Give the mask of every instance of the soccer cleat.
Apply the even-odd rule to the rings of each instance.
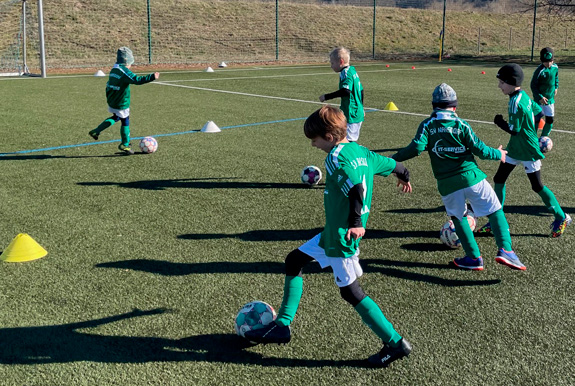
[[[495,261],[501,264],[520,270],[526,270],[526,266],[520,261],[516,254],[512,251],[507,251],[502,248],[499,248]]]
[[[460,258],[456,258],[453,260],[453,264],[459,268],[464,269],[473,270],[477,270],[479,271],[484,269],[482,257],[474,258],[467,256],[465,256]]]
[[[394,348],[386,344],[384,344],[383,348],[377,353],[369,357],[368,361],[371,365],[379,367],[386,367],[390,365],[393,361],[406,357],[412,352],[412,347],[410,343],[403,338],[399,341],[399,346]]]
[[[244,337],[251,342],[255,343],[259,343],[266,344],[271,343],[284,344],[290,342],[291,338],[291,330],[289,326],[281,326],[274,322],[273,322],[262,328],[248,331],[244,332]]]
[[[571,224],[572,222],[570,215],[566,214],[565,213],[565,218],[562,220],[554,220],[550,226],[551,230],[552,228],[551,237],[556,238],[561,236],[564,232],[567,226]]]
[[[99,138],[99,134],[94,131],[90,131],[88,134],[95,140],[98,140]]]
[[[134,151],[131,149],[130,144],[127,146],[120,144],[118,147],[119,150],[127,154],[132,155],[134,154]]]
[[[487,223],[476,231],[476,233],[483,235],[492,235],[492,229],[489,221],[488,223]]]

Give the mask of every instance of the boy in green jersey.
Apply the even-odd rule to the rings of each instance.
[[[486,146],[475,134],[470,125],[465,121],[459,118],[455,112],[457,104],[457,97],[455,92],[448,84],[442,83],[434,89],[432,97],[433,114],[421,123],[413,140],[409,145],[392,156],[397,161],[407,160],[421,154],[424,150],[428,151],[433,173],[437,181],[438,189],[447,212],[452,220],[466,255],[460,258],[456,258],[452,261],[458,268],[474,270],[483,270],[483,260],[467,219],[467,202],[468,200],[477,216],[487,216],[493,224],[498,250],[495,261],[522,271],[526,269],[512,249],[512,245],[508,224],[499,201],[492,187],[486,180],[486,176],[478,167],[474,155],[482,159],[498,160],[505,161],[506,152],[501,146],[497,149]]]
[[[554,62],[554,51],[551,47],[546,47],[541,50],[540,55],[541,64],[536,69],[532,77],[530,85],[534,100],[539,104],[545,117],[545,123],[543,127],[541,136],[549,136],[554,122],[554,99],[557,93],[559,82],[558,71],[558,67]]]
[[[368,361],[374,366],[387,367],[391,362],[409,355],[412,349],[410,344],[395,331],[391,323],[386,319],[378,305],[364,293],[357,280],[363,273],[359,261],[359,243],[365,232],[365,226],[370,212],[374,175],[387,176],[392,173],[396,175],[403,192],[412,192],[408,170],[400,163],[375,153],[346,139],[347,126],[345,117],[342,111],[334,107],[326,105],[309,116],[304,125],[304,133],[311,141],[311,145],[328,153],[325,163],[327,174],[324,195],[324,205],[326,217],[326,225],[322,232],[287,255],[285,262],[285,279],[283,300],[276,320],[264,328],[246,332],[245,337],[252,342],[261,343],[288,343],[291,338],[290,325],[294,318],[301,299],[303,286],[302,269],[306,264],[315,261],[323,268],[330,266],[333,270],[335,282],[343,299],[350,303],[359,314],[363,320],[382,341],[384,345],[380,352],[369,357]]]
[[[364,119],[364,110],[363,105],[364,91],[355,67],[349,65],[350,55],[349,50],[343,47],[336,47],[330,54],[330,62],[332,70],[340,74],[339,89],[333,93],[323,94],[318,98],[322,102],[339,97],[341,100],[340,108],[343,112],[347,120],[347,141],[354,142],[359,139],[360,130]]]
[[[540,196],[548,211],[556,218],[551,224],[551,237],[560,237],[571,222],[571,217],[562,210],[552,191],[541,182],[541,160],[546,157],[541,153],[538,140],[536,123],[542,118],[542,109],[521,88],[523,77],[523,70],[518,64],[512,63],[502,66],[497,74],[501,91],[510,98],[508,106],[509,122],[505,121],[501,113],[495,116],[494,123],[511,136],[506,148],[508,154],[504,163],[501,163],[493,179],[495,192],[503,206],[506,195],[506,180],[517,165],[522,165],[531,184],[532,190]],[[477,232],[482,233],[491,233],[491,224],[489,222]]]
[[[139,85],[151,82],[158,79],[160,75],[158,72],[144,76],[138,76],[129,70],[134,61],[132,51],[127,47],[120,47],[117,52],[117,61],[110,72],[109,79],[106,85],[106,94],[108,107],[108,111],[114,115],[105,120],[96,128],[88,133],[93,139],[98,140],[100,133],[115,123],[121,120],[121,142],[119,146],[119,150],[127,154],[135,154],[130,145],[130,93],[130,84]]]

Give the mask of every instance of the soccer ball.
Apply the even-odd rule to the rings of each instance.
[[[441,228],[440,233],[440,239],[442,243],[451,248],[458,248],[462,245],[456,233],[455,227],[452,220],[447,221]]]
[[[453,221],[449,219],[442,227],[440,231],[440,239],[442,243],[451,248],[457,248],[461,247],[461,243],[457,234],[455,228]],[[472,212],[468,211],[467,215],[467,219],[470,227],[473,232],[476,227],[476,218]]]
[[[139,146],[143,153],[153,153],[157,150],[158,146],[158,144],[155,138],[151,137],[145,137],[140,141]]]
[[[235,319],[235,330],[238,336],[244,337],[245,332],[262,328],[275,320],[277,315],[273,307],[265,302],[256,300],[245,304],[239,311]]]
[[[546,153],[552,149],[553,145],[553,143],[551,139],[547,136],[544,136],[539,139],[539,143],[540,149],[542,153]]]
[[[307,166],[302,170],[301,175],[301,181],[305,184],[312,186],[318,184],[322,178],[322,174],[321,170],[317,167],[312,165],[311,166]]]

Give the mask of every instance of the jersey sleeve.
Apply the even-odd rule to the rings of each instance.
[[[409,145],[402,149],[392,156],[393,159],[397,161],[404,161],[415,157],[420,155],[426,148],[428,143],[428,133],[425,128],[425,124],[428,120],[424,120],[420,125],[415,136]]]
[[[369,163],[373,166],[374,174],[386,177],[387,176],[392,173],[396,166],[397,162],[392,158],[386,157],[370,151],[369,158],[370,156]]]
[[[473,154],[481,159],[494,160],[501,160],[501,152],[497,149],[488,146],[480,139],[476,135],[470,126],[466,125],[464,129],[464,135],[465,143],[467,147]]]
[[[344,71],[346,72],[341,74],[341,79],[340,88],[342,88],[351,91],[353,88],[353,78],[354,77],[350,76],[349,71]]]
[[[135,74],[129,70],[125,71],[125,73],[126,78],[127,76],[127,81],[129,84],[140,85],[145,84],[151,82],[155,80],[155,76],[154,73],[149,74],[144,76],[139,76]]]
[[[542,95],[540,94],[538,82],[539,75],[543,67],[540,64],[534,72],[530,83],[530,87],[532,92],[533,98],[535,101],[539,101],[541,99]]]

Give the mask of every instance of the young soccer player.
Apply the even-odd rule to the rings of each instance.
[[[364,91],[355,67],[350,66],[350,51],[343,47],[336,47],[330,54],[330,62],[332,70],[340,74],[339,88],[337,91],[327,94],[322,94],[319,98],[320,102],[336,98],[341,98],[340,108],[344,113],[347,120],[347,140],[351,142],[358,141],[361,127],[364,120],[364,110],[363,105],[364,95]]]
[[[506,152],[501,146],[497,149],[487,146],[477,137],[469,124],[457,116],[455,112],[458,102],[456,93],[449,85],[442,83],[434,89],[432,96],[433,112],[430,117],[422,121],[412,142],[391,157],[396,160],[401,161],[420,155],[424,150],[428,151],[433,173],[437,181],[438,189],[447,212],[452,220],[466,255],[460,258],[454,258],[453,263],[459,268],[473,270],[484,270],[483,259],[467,219],[467,200],[471,204],[476,216],[487,216],[492,223],[498,249],[495,261],[519,270],[526,269],[512,249],[512,244],[508,224],[499,201],[492,187],[486,180],[486,176],[478,167],[474,155],[482,159],[499,160],[505,161]]]
[[[534,100],[539,104],[545,117],[545,123],[542,129],[541,136],[549,136],[554,122],[554,99],[557,94],[559,84],[558,67],[554,62],[554,53],[553,49],[549,47],[545,47],[540,52],[540,59],[542,63],[536,69],[532,77],[530,85]]]
[[[158,72],[144,76],[137,76],[129,70],[134,61],[133,52],[127,47],[120,47],[117,52],[117,58],[116,63],[110,72],[109,79],[106,85],[106,94],[108,107],[108,111],[114,115],[105,120],[96,128],[88,133],[93,139],[98,140],[100,133],[115,123],[121,120],[121,144],[118,146],[119,150],[127,154],[134,154],[130,144],[130,84],[139,85],[151,82],[158,79],[160,75]]]
[[[504,163],[501,163],[493,179],[495,192],[503,206],[506,196],[506,180],[517,165],[522,165],[531,184],[532,190],[538,194],[549,212],[553,214],[555,219],[551,224],[551,237],[560,237],[564,232],[566,228],[572,221],[570,216],[564,213],[552,191],[541,182],[541,160],[546,157],[541,153],[538,142],[536,122],[542,118],[542,108],[534,102],[521,87],[524,75],[521,67],[517,64],[511,63],[500,68],[497,74],[499,82],[499,87],[504,94],[509,96],[508,112],[509,116],[509,122],[505,121],[501,113],[495,116],[494,123],[511,136],[506,148],[508,153]],[[491,234],[491,225],[490,221],[477,232]]]
[[[302,269],[306,264],[315,261],[323,268],[330,266],[333,270],[335,282],[343,299],[350,303],[360,315],[362,319],[383,342],[383,349],[367,359],[373,366],[386,367],[392,362],[409,355],[412,349],[410,343],[399,335],[374,301],[364,293],[357,280],[363,272],[359,263],[359,243],[365,232],[365,228],[371,205],[374,175],[387,176],[392,173],[396,175],[403,192],[412,192],[408,170],[400,163],[372,152],[364,147],[346,140],[347,125],[343,112],[335,107],[326,105],[309,116],[304,125],[304,133],[311,141],[311,145],[328,153],[325,163],[327,173],[324,200],[326,224],[322,232],[287,255],[285,262],[285,279],[283,300],[276,320],[264,328],[246,332],[245,337],[251,341],[259,343],[288,343],[291,338],[290,325],[294,318],[301,299],[303,283]]]

